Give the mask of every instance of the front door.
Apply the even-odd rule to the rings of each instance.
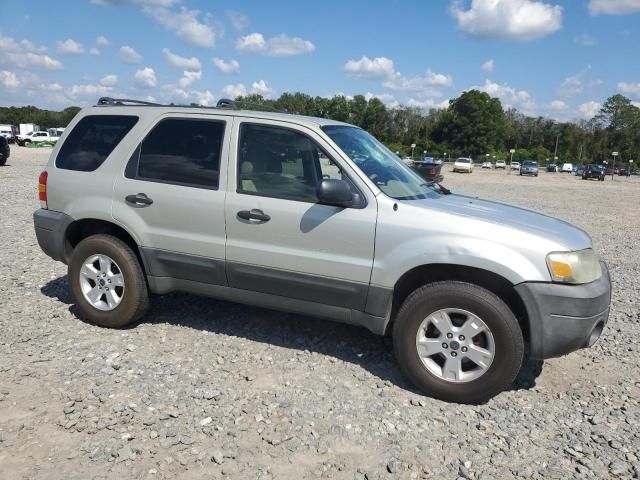
[[[364,310],[373,261],[377,204],[374,196],[349,168],[336,162],[336,154],[320,135],[312,130],[282,122],[236,118],[229,167],[229,185],[226,204],[227,238],[227,274],[229,286],[341,307]],[[345,179],[363,200],[359,208],[345,208],[319,204],[315,192],[317,184],[324,178]]]
[[[216,284],[227,284],[224,270],[225,248],[225,227],[224,212],[226,168],[232,117],[209,115],[190,115],[187,119],[176,115],[168,115],[160,118],[150,129],[128,163],[125,174],[117,179],[114,186],[113,217],[127,230],[136,234],[147,264],[148,274]]]

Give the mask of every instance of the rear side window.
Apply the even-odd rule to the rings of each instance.
[[[218,189],[220,161],[225,129],[225,122],[212,120],[186,119],[165,119],[156,125],[142,143],[138,160],[138,168],[134,170],[134,176],[139,179],[201,188]]]
[[[57,168],[87,172],[96,170],[106,159],[139,119],[135,116],[96,115],[87,116],[80,120],[69,135],[59,151],[56,161]]]

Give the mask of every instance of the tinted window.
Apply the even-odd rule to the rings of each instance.
[[[304,135],[288,129],[261,125],[242,124],[241,130],[239,156],[238,192],[317,203],[316,186],[323,178],[332,179],[343,179],[342,173],[337,165],[329,159],[313,140]]]
[[[137,178],[167,183],[214,189],[218,189],[219,177],[220,159],[225,127],[225,123],[218,121],[179,119],[166,119],[157,124],[142,143],[139,159]]]
[[[56,160],[57,168],[81,171],[94,171],[101,165],[123,138],[137,122],[138,117],[132,116],[98,115],[94,116],[87,116],[80,120],[62,146]]]

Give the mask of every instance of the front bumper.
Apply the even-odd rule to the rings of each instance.
[[[39,209],[34,212],[34,224],[37,240],[43,252],[53,259],[59,261],[66,262],[65,233],[69,224],[73,222],[73,218],[63,213],[44,209]]]
[[[603,274],[600,279],[590,283],[581,285],[570,285],[541,282],[525,282],[514,287],[523,301],[528,314],[530,335],[530,356],[535,359],[542,359],[560,356],[579,349],[592,346],[598,339],[608,319],[611,299],[611,282],[609,272],[605,263],[601,262]]]

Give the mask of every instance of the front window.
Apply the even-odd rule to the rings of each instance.
[[[471,162],[471,160],[467,158],[458,158],[456,161],[456,163],[466,164],[470,164]]]
[[[326,126],[322,129],[358,167],[358,168],[388,196],[397,200],[412,200],[439,197],[439,193],[432,185],[425,183],[423,179],[406,165],[394,154],[370,134],[360,128],[345,126]]]
[[[537,162],[531,161],[525,161],[523,164],[523,166],[531,167],[535,167],[537,166]]]

